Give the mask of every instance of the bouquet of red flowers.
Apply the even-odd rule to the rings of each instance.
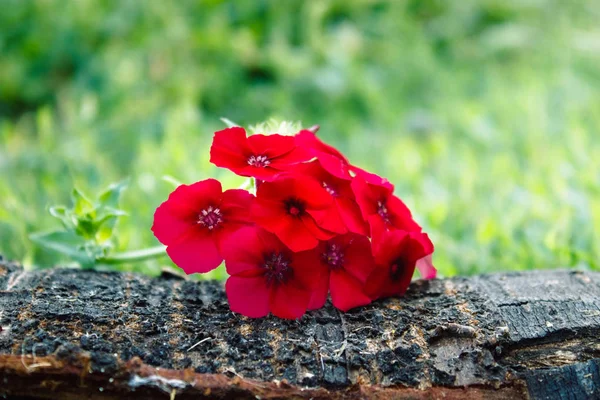
[[[152,230],[160,242],[167,246],[167,252],[175,264],[188,274],[209,272],[219,266],[224,260],[229,277],[225,285],[231,310],[250,317],[262,317],[272,313],[279,318],[299,319],[306,311],[322,307],[330,293],[333,305],[343,311],[368,304],[378,298],[403,295],[411,280],[416,266],[426,280],[435,277],[436,271],[431,262],[434,245],[414,220],[408,207],[393,193],[394,187],[389,181],[353,165],[336,149],[317,138],[314,130],[303,130],[292,136],[255,134],[248,137],[243,127],[232,127],[215,133],[210,153],[210,161],[217,166],[227,168],[238,175],[253,178],[255,193],[240,189],[223,190],[219,181],[210,179],[179,187],[156,209]]]

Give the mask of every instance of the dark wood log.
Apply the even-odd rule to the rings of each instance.
[[[476,277],[414,282],[405,298],[379,301],[348,313],[340,313],[329,304],[295,322],[269,318],[252,320],[230,312],[220,282],[195,282],[169,273],[155,279],[140,275],[59,269],[26,272],[15,263],[0,262],[0,395],[11,398],[106,399],[138,398],[151,399],[232,398],[336,398],[555,399],[600,399],[600,274],[591,272],[549,271],[495,274]]]

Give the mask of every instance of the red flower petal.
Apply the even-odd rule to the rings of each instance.
[[[154,220],[152,228],[151,228],[154,234],[161,243],[167,245],[176,241],[189,230],[193,223],[191,221],[192,217],[189,212],[177,209],[175,205],[167,201],[161,204],[156,210],[154,214]]]
[[[409,231],[413,231],[420,232],[422,228],[416,223],[413,218],[411,213],[409,209],[397,196],[392,195],[388,197],[386,205],[390,213],[391,219],[391,224],[394,228]]]
[[[349,172],[349,162],[343,154],[333,147],[324,143],[312,132],[304,129],[295,136],[296,143],[301,147],[309,151],[317,158],[324,169],[331,174],[341,179],[350,180],[352,177]]]
[[[217,205],[221,202],[222,194],[222,188],[220,182],[214,179],[208,179],[189,185],[180,185],[170,194],[168,198],[163,204],[168,203],[174,216],[183,219],[188,219],[191,217],[195,220],[199,211],[209,206],[213,206]]]
[[[393,295],[393,287],[391,291],[388,286],[390,281],[388,266],[378,265],[373,271],[369,277],[364,287],[364,291],[372,300]],[[392,292],[391,294],[388,292]]]
[[[272,159],[283,156],[292,151],[297,147],[294,138],[291,136],[287,136],[276,134],[268,135],[260,134],[250,135],[247,139],[248,144],[254,154],[263,154]]]
[[[437,271],[433,264],[432,259],[432,254],[424,257],[417,261],[416,267],[421,275],[423,279],[429,280],[431,279],[435,279],[437,275]]]
[[[347,162],[335,156],[329,154],[321,153],[317,153],[316,156],[323,168],[333,175],[341,179],[349,180],[353,179],[349,172],[349,166]]]
[[[223,259],[219,252],[212,236],[213,235],[205,234],[200,230],[193,230],[181,238],[177,242],[170,244],[167,248],[167,253],[176,265],[182,269],[188,274],[197,273],[205,273],[214,269],[220,265]]]
[[[314,152],[318,152],[330,155],[342,160],[345,164],[349,164],[349,163],[345,156],[340,152],[332,146],[329,145],[320,140],[315,134],[309,130],[303,130],[298,133],[294,137],[298,146],[311,150]]]
[[[329,270],[324,273],[319,275],[315,280],[317,284],[315,288],[312,292],[311,298],[308,307],[309,310],[313,310],[322,308],[326,302],[329,291],[329,284],[330,286],[329,277]]]
[[[363,216],[366,220],[372,215],[376,215],[378,210],[377,204],[380,199],[389,196],[390,190],[386,188],[380,188],[384,190],[378,190],[377,187],[374,188],[368,184],[365,180],[359,177],[357,177],[352,180],[351,187],[356,197],[356,201],[360,208]]]
[[[336,207],[329,207],[329,208],[320,210],[318,209],[307,210],[307,212],[310,216],[314,223],[320,230],[324,230],[335,233],[339,234],[343,234],[347,232],[347,229],[339,214]],[[306,224],[308,228],[308,224],[304,223]],[[309,222],[311,225],[313,224]]]
[[[306,312],[310,298],[310,292],[299,288],[290,284],[281,284],[272,288],[269,304],[272,314],[280,318],[289,319],[298,319]]]
[[[344,197],[339,197],[335,199],[338,211],[343,222],[347,228],[348,231],[359,234],[365,235],[369,235],[369,226],[363,217],[359,207],[355,200]]]
[[[345,312],[353,308],[370,304],[371,300],[368,296],[363,293],[362,288],[363,285],[355,278],[342,269],[343,270],[335,270],[331,272],[330,283],[332,302],[335,307]]]
[[[359,280],[360,282],[364,283],[372,271],[375,267],[375,264],[373,256],[371,252],[371,244],[367,237],[355,234],[349,234],[345,236],[350,239],[344,249],[345,260],[344,267],[345,270]]]
[[[271,232],[279,231],[285,229],[290,223],[289,219],[291,218],[286,212],[281,201],[274,201],[268,198],[263,198],[262,196],[256,200],[252,206],[250,214],[254,222],[265,229]]]
[[[315,237],[315,233],[321,233],[324,231],[318,230],[312,230],[307,227],[317,227],[308,223],[303,223],[298,220],[291,223],[286,226],[285,229],[280,229],[274,232],[280,240],[294,252],[298,252],[313,249],[317,246],[319,242],[317,237]],[[308,218],[305,222],[309,222]]]
[[[293,186],[289,194],[301,199],[306,203],[307,209],[325,209],[335,207],[331,196],[319,183],[316,179],[305,177],[287,177],[281,180],[282,182],[291,181]],[[284,187],[282,184],[282,190]]]
[[[246,131],[240,127],[233,127],[215,132],[210,151],[210,162],[217,166],[227,168],[234,167],[240,169],[248,166],[247,159],[253,153],[251,148],[249,147],[246,135]]]
[[[269,312],[269,305],[270,291],[263,276],[246,278],[232,276],[228,278],[225,286],[230,308],[233,311],[252,318],[257,318],[266,316]]]
[[[310,250],[298,252],[292,255],[292,263],[294,278],[300,286],[308,290],[313,290],[319,286],[329,273],[320,261],[320,254],[319,250],[315,248]]]
[[[222,253],[225,259],[227,273],[231,275],[237,275],[245,273],[249,273],[254,274],[260,271],[258,266],[262,264],[263,260],[263,252],[262,254],[263,244],[259,237],[255,227],[244,227],[229,238],[222,246]]]
[[[379,176],[373,173],[367,171],[356,166],[351,165],[350,170],[355,173],[356,176],[360,177],[366,181],[366,182],[374,185],[381,186],[385,187],[393,191],[393,185],[385,178]]]
[[[224,210],[230,210],[238,212],[240,213],[234,216],[236,220],[241,220],[245,222],[249,222],[252,220],[249,216],[249,209],[253,202],[254,196],[245,190],[237,189],[231,189],[225,191],[222,196],[221,207]]]

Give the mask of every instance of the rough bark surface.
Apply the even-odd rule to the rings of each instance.
[[[0,262],[0,395],[11,398],[115,399],[134,397],[148,399],[227,398],[370,398],[592,399],[600,397],[600,273],[568,271],[544,271],[487,275],[476,277],[414,282],[405,298],[380,301],[347,313],[340,313],[329,304],[323,309],[309,313],[298,322],[269,318],[252,320],[230,312],[221,282],[196,282],[167,274],[155,280],[141,275],[58,269],[26,272],[15,263]]]

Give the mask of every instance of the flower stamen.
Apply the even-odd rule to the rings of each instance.
[[[209,206],[209,207],[201,211],[198,217],[197,223],[205,227],[209,230],[213,230],[219,226],[223,221],[223,217],[220,209],[215,207]]]
[[[341,247],[333,244],[328,245],[326,250],[321,256],[323,262],[327,264],[330,270],[337,270],[343,267],[345,259],[344,258],[344,253]]]
[[[294,198],[289,198],[291,199],[288,199],[284,202],[285,208],[288,214],[295,217],[299,217],[303,215],[305,211],[305,203],[302,201],[298,199]]]
[[[247,160],[248,165],[256,167],[266,167],[270,165],[270,161],[267,156],[263,155],[255,156],[256,155],[251,155]]]
[[[384,201],[378,201],[377,204],[377,214],[383,219],[385,223],[390,224],[391,222],[388,210]]]
[[[293,275],[293,270],[290,266],[290,261],[281,253],[274,252],[264,257],[264,262],[263,266],[266,270],[265,277],[267,281],[267,285],[286,283]]]
[[[322,186],[331,196],[335,197],[339,196],[338,195],[337,191],[332,187],[334,186],[329,185],[327,182],[323,181],[322,184]]]

